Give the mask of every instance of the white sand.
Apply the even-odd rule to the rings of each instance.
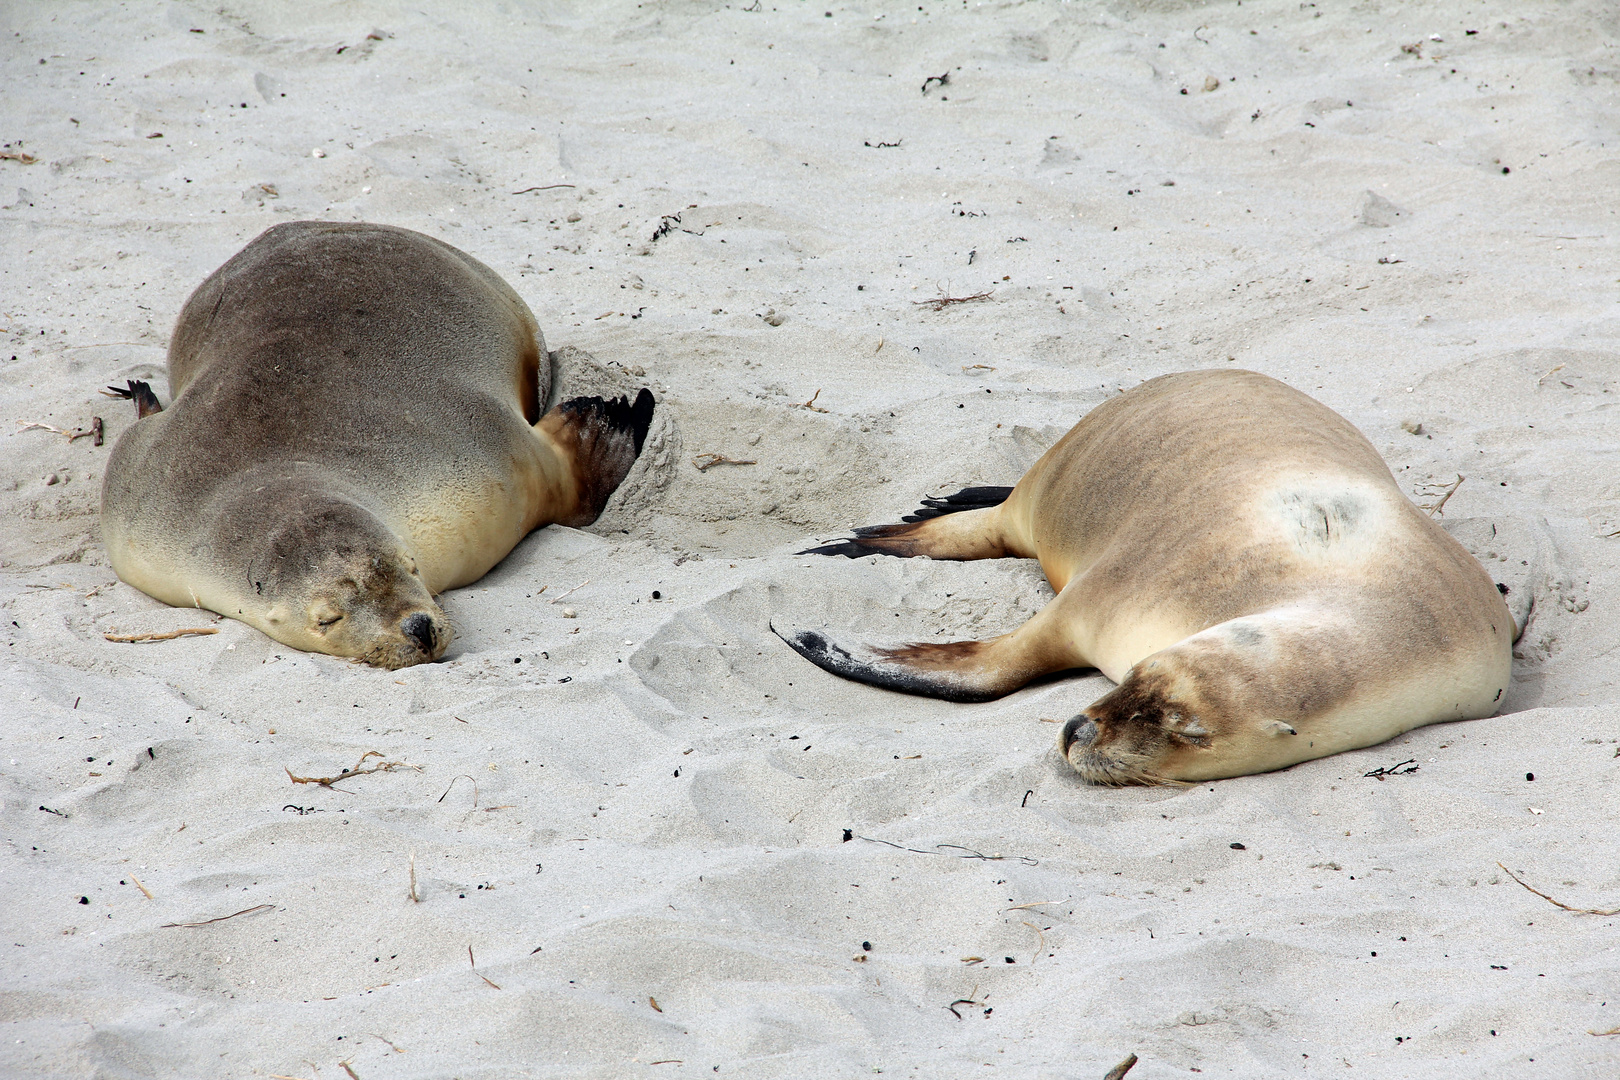
[[[1559,910],[1506,878],[1497,860],[1573,907],[1620,906],[1616,588],[1620,519],[1620,344],[1615,215],[1620,206],[1620,23],[1611,4],[980,4],[504,3],[479,12],[249,1],[237,4],[9,4],[0,20],[0,140],[39,161],[0,160],[0,477],[0,770],[5,848],[0,856],[0,1075],[92,1077],[402,1077],[1096,1077],[1135,1051],[1133,1076],[1590,1077],[1620,1074],[1619,1007],[1617,920]],[[1362,427],[1411,493],[1466,475],[1444,518],[1534,610],[1502,717],[1446,726],[1283,772],[1170,791],[1088,788],[1054,757],[1055,725],[1106,689],[1099,675],[1049,681],[990,705],[956,706],[845,684],[805,664],[768,632],[768,620],[887,638],[984,636],[1015,626],[1050,595],[1033,564],[794,558],[806,542],[909,511],[923,494],[1015,479],[1042,448],[1106,395],[1165,371],[1226,364],[1261,370],[1312,393]],[[96,392],[125,377],[161,378],[165,340],[182,300],[208,272],[268,225],[308,217],[385,221],[441,236],[501,271],[537,312],[551,348],[576,347],[656,390],[664,419],[644,463],[597,527],[536,533],[485,580],[444,598],[461,634],[446,662],[392,674],[292,651],[228,620],[215,636],[114,645],[102,633],[213,624],[117,584],[97,539],[99,475],[134,410]],[[286,771],[330,776],[371,750],[414,766],[323,788],[290,784]],[[18,424],[85,425],[106,418],[104,447]],[[989,290],[992,298],[933,312],[916,302]],[[1421,769],[1380,782],[1362,774],[1407,759]],[[697,472],[701,452],[758,461]],[[587,360],[568,353],[562,381],[580,387]]]

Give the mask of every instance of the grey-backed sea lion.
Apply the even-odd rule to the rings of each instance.
[[[102,534],[114,569],[127,582],[169,604],[203,607],[246,622],[285,644],[395,668],[439,658],[452,631],[433,594],[480,578],[532,530],[548,523],[581,525],[593,522],[636,458],[651,419],[654,400],[644,389],[633,403],[580,397],[540,415],[550,391],[550,366],[536,322],[522,300],[488,267],[440,241],[409,230],[370,224],[292,222],[269,229],[212,274],[190,297],[180,315],[169,347],[170,406],[164,411],[144,383],[129,385],[141,417],[113,449],[103,487]]]
[[[1037,557],[1057,596],[1020,629],[992,640],[877,648],[836,644],[807,631],[786,638],[800,654],[835,674],[883,687],[960,701],[997,698],[1050,671],[1093,666],[1119,685],[1063,726],[1058,749],[1081,775],[1098,783],[1192,781],[1261,772],[1379,742],[1422,724],[1492,715],[1508,684],[1514,626],[1499,591],[1474,558],[1404,496],[1373,446],[1346,420],[1297,390],[1257,373],[1221,369],[1155,378],[1093,409],[1011,489],[970,489],[899,524],[858,529],[855,539],[814,550],[822,554],[923,556],[942,559]]]

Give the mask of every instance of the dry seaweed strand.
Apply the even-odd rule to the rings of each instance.
[[[359,1076],[351,1066],[347,1059],[338,1063],[351,1078],[351,1080],[360,1080]]]
[[[472,784],[474,788],[474,808],[477,809],[479,798],[479,793],[477,784],[475,778],[468,774],[459,774],[451,780],[444,793],[442,793],[437,802],[442,803],[453,787],[456,781],[463,778],[468,779]]]
[[[810,399],[802,403],[797,403],[797,407],[805,408],[810,411],[821,413],[828,413],[827,409],[816,406],[814,403],[819,396],[821,390],[819,387],[814,393]]]
[[[890,841],[862,836],[857,837],[864,841],[882,844],[900,850],[920,854],[939,855],[988,861],[1019,861],[1031,866],[1038,865],[1038,860],[1028,856],[995,854],[988,855],[962,845],[950,844],[936,844],[935,848],[953,848],[966,853],[959,855],[949,851],[917,849],[910,848]]]
[[[369,751],[362,756],[353,768],[347,769],[335,776],[327,777],[304,777],[293,774],[284,765],[284,769],[292,782],[299,784],[316,784],[330,788],[336,783],[356,776],[379,772],[391,771],[396,768],[403,767],[421,772],[423,767],[400,761],[384,761],[368,767],[363,767],[366,760],[373,757],[383,758],[379,751]]]
[[[155,899],[153,895],[141,881],[132,873],[127,872],[130,879],[145,896],[149,900]]]
[[[468,948],[469,962],[475,974],[478,974],[481,979],[494,989],[501,990],[500,986],[481,973],[477,971],[472,948],[469,944]]]
[[[1024,920],[1022,924],[1033,930],[1037,934],[1038,942],[1037,947],[1032,957],[1031,964],[1034,964],[1045,950],[1044,934],[1042,930],[1034,924]]]
[[[373,1037],[378,1039],[386,1044],[396,1053],[404,1053],[404,1050],[386,1037],[377,1033],[370,1033]]]
[[[276,905],[270,904],[261,904],[228,915],[202,921],[162,924],[161,928],[178,928],[199,927],[221,922],[244,915],[252,914],[264,911],[273,910]]]
[[[573,188],[577,185],[566,183],[560,183],[546,185],[534,186],[511,193],[514,195],[519,195],[531,192],[563,188]]]
[[[1531,886],[1501,863],[1497,862],[1498,866],[1524,888],[1560,908],[1575,913],[1596,915],[1605,917],[1620,914],[1620,908],[1604,910],[1579,908],[1566,904]]]
[[[1589,1029],[1587,1034],[1600,1037],[1609,1036],[1620,1035],[1620,1027],[1616,1027],[1607,1031],[1601,1032],[1593,1031]]]
[[[937,312],[942,311],[949,305],[991,300],[994,290],[988,290],[980,293],[957,297],[950,296],[942,292],[940,296],[926,300],[914,301],[913,304],[919,306],[926,306]]]
[[[1139,1059],[1133,1052],[1106,1073],[1103,1080],[1122,1080]]]
[[[739,465],[752,465],[757,464],[757,460],[749,459],[735,459],[713,452],[700,454],[691,459],[694,466],[698,471],[703,472],[720,464]]]
[[[305,1080],[307,1078],[295,1077],[279,1074],[269,1074],[269,1080]]]
[[[1436,489],[1421,493],[1428,497],[1439,496],[1438,501],[1430,504],[1419,504],[1420,509],[1424,510],[1432,517],[1443,516],[1443,508],[1465,480],[1465,476],[1458,474],[1456,481],[1441,490],[1438,485],[1424,485]]]
[[[188,636],[198,636],[213,635],[219,632],[218,627],[198,627],[196,628],[186,628],[168,632],[156,632],[129,634],[103,633],[103,637],[108,641],[124,643],[170,640]]]
[[[415,854],[413,850],[409,856],[409,897],[413,903],[420,903],[420,898],[417,889],[415,862]]]

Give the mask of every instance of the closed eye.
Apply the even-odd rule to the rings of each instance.
[[[339,614],[327,619],[318,620],[317,625],[323,629],[341,621],[344,616]]]

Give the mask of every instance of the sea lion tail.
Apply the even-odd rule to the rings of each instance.
[[[980,486],[967,488],[943,498],[925,498],[920,509],[904,516],[901,523],[857,528],[853,537],[797,553],[857,558],[868,555],[919,556],[944,560],[967,560],[1003,557],[1010,554],[1000,524],[1000,508],[1014,489],[1009,487]]]
[[[537,425],[559,449],[572,470],[578,497],[577,512],[559,523],[577,527],[594,522],[639,456],[653,417],[655,402],[651,393],[643,387],[633,402],[622,396],[611,400],[598,397],[581,397],[562,402],[546,414]]]

